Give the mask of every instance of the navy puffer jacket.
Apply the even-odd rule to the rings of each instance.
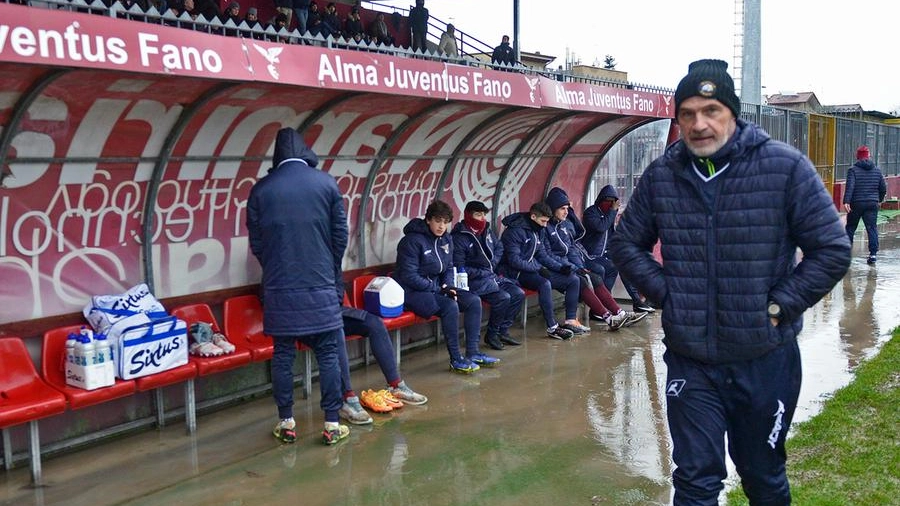
[[[614,230],[615,219],[618,213],[617,209],[610,208],[608,212],[603,212],[599,206],[606,198],[618,198],[618,194],[612,185],[606,185],[600,191],[593,205],[586,209],[583,215],[583,225],[585,229],[585,234],[581,242],[590,258],[598,258],[604,256],[607,252],[609,240]]]
[[[618,226],[610,246],[611,257],[624,276],[633,281],[641,292],[663,306],[662,323],[668,350],[707,363],[724,363],[756,358],[796,338],[802,327],[802,313],[823,297],[846,272],[850,262],[850,245],[831,198],[808,158],[784,143],[773,141],[760,127],[737,120],[738,129],[725,157],[731,164],[720,176],[718,196],[709,208],[683,140],[675,143],[644,172]],[[766,309],[770,299],[780,304],[784,315],[778,327],[772,327]],[[662,265],[651,255],[657,240],[661,244]],[[798,265],[797,247],[804,255]]]
[[[849,170],[847,176],[845,193],[843,198],[843,202],[853,205],[867,204],[877,204],[883,201],[886,195],[886,181],[880,169],[869,159],[863,159],[856,162]]]
[[[488,224],[481,238],[475,235],[461,220],[453,227],[451,235],[453,241],[454,265],[465,268],[468,280],[469,291],[478,295],[483,295],[500,291],[496,269],[504,251],[502,243],[498,240]]]
[[[342,328],[339,295],[343,290],[341,265],[348,238],[348,229],[342,196],[333,177],[315,168],[318,159],[295,130],[286,127],[277,133],[273,161],[274,168],[252,187],[248,201],[246,222],[251,250],[261,264],[263,271],[261,286],[264,311],[264,332],[276,336],[302,336]]]
[[[398,244],[395,277],[398,282],[405,290],[406,300],[414,296],[414,292],[440,292],[442,285],[453,286],[453,248],[449,233],[445,233],[439,237],[432,234],[426,221],[420,218],[414,218],[402,229],[405,235]]]
[[[520,272],[527,272],[538,273],[543,266],[554,271],[559,271],[563,264],[550,253],[547,232],[545,227],[540,227],[536,230],[528,212],[519,212],[503,218],[502,223],[506,228],[501,236],[504,250],[504,254],[499,267],[499,273],[507,277],[518,280]]]

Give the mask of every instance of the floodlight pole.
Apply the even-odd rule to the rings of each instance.
[[[513,20],[514,24],[513,31],[513,48],[515,61],[518,62],[520,61],[519,32],[520,31],[519,12],[519,0],[513,0]]]

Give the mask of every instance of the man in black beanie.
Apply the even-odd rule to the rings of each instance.
[[[791,504],[790,491],[785,471],[786,457],[784,443],[797,403],[802,375],[797,337],[802,327],[802,313],[827,294],[848,269],[851,247],[831,198],[809,159],[791,146],[771,139],[759,126],[740,120],[740,104],[724,60],[701,60],[693,63],[675,91],[676,118],[682,138],[645,169],[609,245],[614,264],[651,300],[661,305],[667,372],[667,416],[673,447],[674,506],[715,506],[726,476],[725,439],[751,506]],[[653,257],[652,250],[659,241],[666,269]],[[796,248],[802,250],[802,261],[797,261]]]

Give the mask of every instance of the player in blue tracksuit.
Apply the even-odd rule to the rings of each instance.
[[[477,295],[491,307],[485,338],[485,343],[493,349],[502,350],[505,344],[517,346],[521,343],[509,335],[509,329],[517,319],[524,299],[524,292],[514,280],[497,274],[496,269],[503,255],[503,246],[491,229],[486,218],[489,209],[481,201],[471,201],[465,207],[463,220],[455,225],[451,234],[454,244],[454,264],[458,267],[464,267],[468,276],[469,290]]]
[[[437,200],[428,205],[424,219],[415,217],[404,228],[404,236],[398,244],[395,276],[405,293],[405,307],[424,319],[439,315],[450,358],[450,366],[452,370],[466,373],[476,371],[482,366],[492,366],[500,360],[479,352],[479,342],[482,311],[480,298],[467,290],[459,290],[454,286],[452,241],[448,229],[453,217],[452,209],[443,201]],[[466,355],[460,353],[458,321],[460,312],[464,314],[464,327]]]

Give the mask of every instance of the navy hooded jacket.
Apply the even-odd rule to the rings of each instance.
[[[886,181],[880,169],[869,159],[863,159],[856,162],[848,171],[843,202],[853,205],[867,204],[877,204],[883,201],[886,195]]]
[[[262,266],[262,294],[265,333],[274,336],[303,336],[342,328],[339,292],[343,292],[342,261],[348,238],[348,229],[342,196],[333,177],[315,168],[318,160],[295,129],[285,128],[277,133],[273,158],[273,169],[252,187],[248,201],[246,222],[251,250]]]
[[[453,286],[453,252],[452,243],[449,232],[445,233],[439,237],[432,234],[426,221],[421,218],[414,218],[402,229],[405,235],[398,244],[395,277],[398,283],[404,288],[406,301],[415,296],[414,292],[440,292],[443,285]]]
[[[850,261],[850,243],[830,196],[810,160],[789,145],[772,140],[761,128],[738,119],[735,135],[721,151],[730,165],[718,176],[719,192],[713,202],[707,199],[683,140],[675,143],[643,173],[613,236],[609,250],[616,265],[648,298],[663,305],[662,324],[665,335],[664,342],[670,351],[706,363],[724,363],[753,359],[794,340],[802,327],[802,313],[823,297],[847,271]],[[783,314],[778,326],[773,328],[767,313],[768,301],[778,302]],[[662,265],[651,254],[658,240],[661,247]],[[797,247],[804,253],[798,264]]]
[[[618,199],[618,195],[613,185],[606,185],[600,191],[593,205],[586,209],[583,215],[583,225],[585,229],[585,234],[581,242],[587,254],[592,258],[598,258],[606,255],[610,238],[615,229],[614,225],[618,210],[611,208],[605,213],[601,210],[600,205],[605,199],[610,198]]]
[[[548,244],[549,238],[545,227],[539,227],[538,231],[532,223],[529,212],[519,212],[503,218],[502,223],[506,228],[501,236],[504,252],[498,271],[505,276],[518,280],[520,272],[527,272],[538,273],[542,267],[555,271],[561,270],[563,264],[550,253]]]
[[[582,247],[577,241],[584,236],[584,228],[570,207],[566,220],[562,221],[556,219],[555,216],[551,218],[547,228],[548,243],[551,253],[557,257],[561,264],[569,264],[574,268],[584,268],[584,251]],[[564,205],[570,205],[570,200],[565,191],[555,186],[549,192],[545,202],[554,212]]]
[[[496,269],[503,255],[504,249],[488,224],[481,237],[475,235],[461,220],[453,228],[451,234],[453,242],[453,263],[458,267],[463,266],[467,274],[469,291],[480,296],[499,291],[500,287],[497,278]]]

